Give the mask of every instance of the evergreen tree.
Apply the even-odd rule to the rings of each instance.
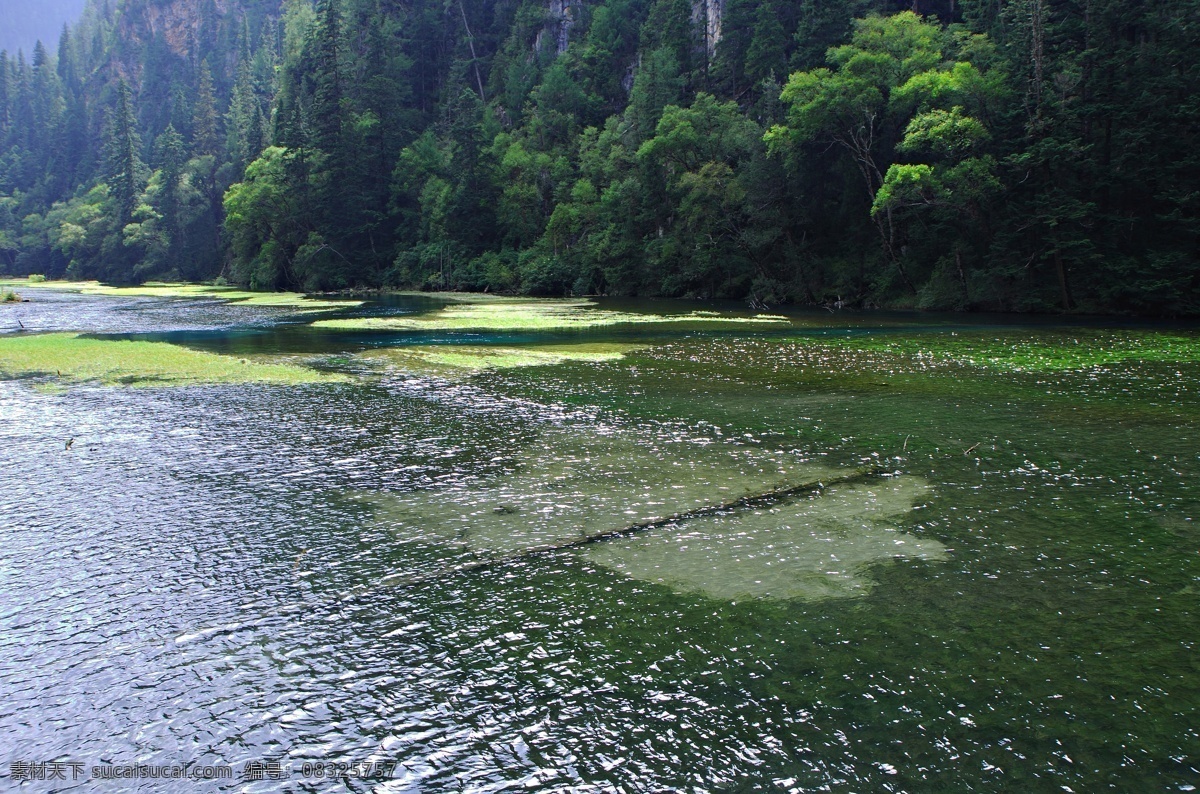
[[[173,265],[177,264],[178,253],[183,243],[183,226],[181,216],[180,198],[186,161],[186,151],[184,139],[171,125],[159,137],[156,143],[160,172],[161,196],[159,209],[165,229],[169,239],[169,262]]]
[[[212,155],[217,152],[217,129],[218,121],[212,74],[206,60],[201,65],[192,121],[192,151],[196,156]]]
[[[142,187],[142,175],[144,167],[139,157],[140,143],[131,92],[126,82],[122,78],[117,85],[114,104],[109,113],[107,144],[107,179],[116,209],[116,221],[119,228],[131,222]]]
[[[4,141],[10,129],[11,105],[12,95],[10,66],[7,52],[0,50],[0,142]]]
[[[338,155],[341,151],[343,121],[342,106],[343,94],[341,57],[342,45],[342,22],[339,0],[321,0],[318,9],[318,19],[310,45],[312,54],[313,84],[312,111],[313,144],[329,155]]]
[[[237,76],[234,86],[227,118],[227,150],[230,161],[239,175],[262,149],[261,113],[253,83],[253,67],[247,29],[243,34],[241,52],[236,72]]]

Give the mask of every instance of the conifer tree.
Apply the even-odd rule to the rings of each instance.
[[[315,145],[327,154],[334,155],[340,153],[342,129],[342,107],[343,93],[341,56],[342,18],[338,0],[321,0],[318,9],[318,19],[311,44],[313,54],[314,88],[311,114]]]
[[[108,181],[111,193],[116,209],[116,219],[119,229],[129,223],[133,216],[142,187],[142,173],[144,167],[138,155],[140,144],[133,108],[132,95],[127,83],[122,78],[117,85],[115,102],[110,112],[107,143]]]
[[[0,50],[0,143],[3,142],[9,130],[10,124],[11,82],[9,61],[7,52]]]
[[[212,155],[217,153],[217,126],[218,122],[212,74],[207,61],[201,64],[199,81],[194,106],[192,124],[192,151],[197,156]]]
[[[169,259],[173,265],[182,241],[182,225],[180,219],[180,193],[186,159],[186,150],[183,138],[171,125],[157,140],[157,148],[160,167],[161,187],[160,210],[163,223],[169,237]]]
[[[246,39],[248,32],[244,32],[241,50],[227,121],[227,151],[236,171],[240,174],[261,149],[261,114],[254,88],[249,43]]]

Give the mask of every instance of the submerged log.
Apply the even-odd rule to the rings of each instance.
[[[740,497],[727,502],[706,506],[563,541],[541,544],[503,555],[488,556],[449,565],[434,571],[415,574],[395,574],[385,577],[380,584],[386,586],[399,587],[423,584],[455,575],[501,565],[535,555],[567,550],[592,544],[625,537],[674,523],[713,515],[730,510],[768,505],[789,497],[810,493],[819,493],[831,486],[857,483],[889,473],[890,469],[880,466],[867,466],[853,469],[845,474],[819,481],[790,486]]]

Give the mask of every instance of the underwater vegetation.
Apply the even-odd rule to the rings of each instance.
[[[1200,362],[1200,337],[1156,332],[1133,332],[1092,329],[1076,329],[1057,333],[1057,339],[1047,339],[1045,334],[1019,336],[1011,334],[991,334],[980,332],[928,335],[911,335],[861,336],[832,342],[828,346],[843,350],[877,354],[929,368],[954,365],[979,367],[1017,372],[1046,372],[1085,369],[1129,362]]]

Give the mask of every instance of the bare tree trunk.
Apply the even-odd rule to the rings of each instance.
[[[470,29],[462,0],[459,3],[460,12],[466,33],[470,51],[472,56],[472,65],[477,81],[478,88],[481,100],[486,103],[486,97],[480,71],[478,65],[478,57],[474,46],[473,35]]]
[[[1056,250],[1054,254],[1054,259],[1060,287],[1061,294],[1062,306],[1065,311],[1069,311],[1074,307],[1067,274],[1064,262],[1060,251]]]
[[[1044,74],[1044,13],[1043,0],[1032,0],[1031,13],[1031,60],[1033,68],[1033,78],[1031,87],[1032,99],[1032,119],[1040,122],[1042,113]]]
[[[875,137],[874,126],[874,117],[871,116],[860,135],[853,131],[843,138],[836,139],[838,143],[849,150],[856,161],[868,192],[868,201],[873,204],[878,191],[883,184],[884,178],[874,160],[872,150]],[[876,215],[873,220],[879,232],[884,253],[888,261],[896,266],[905,284],[914,294],[918,292],[910,278],[900,258],[895,252],[895,223],[890,206],[886,213],[886,223]]]
[[[955,254],[957,270],[960,283],[963,293],[964,300],[967,306],[971,305],[969,291],[962,260],[961,248],[956,246],[955,250]]]

